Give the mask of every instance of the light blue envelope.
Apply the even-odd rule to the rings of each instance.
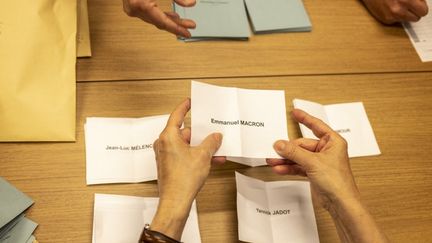
[[[311,23],[307,13],[301,0],[245,0],[246,7],[255,33],[289,32],[302,32],[311,31]]]
[[[247,40],[250,35],[250,29],[244,4],[243,0],[198,0],[196,5],[193,7],[182,7],[174,3],[174,11],[182,18],[191,19],[195,21],[196,25],[196,29],[190,30],[192,38],[182,40],[189,41],[219,38],[242,39]]]

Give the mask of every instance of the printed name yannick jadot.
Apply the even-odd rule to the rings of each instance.
[[[290,214],[290,210],[285,209],[275,210],[271,213],[269,210],[265,210],[257,208],[256,207],[256,212],[259,213],[269,215],[285,215]]]
[[[241,120],[227,121],[217,120],[213,118],[211,118],[211,123],[215,124],[224,125],[237,125],[250,126],[259,127],[263,127],[265,126],[264,122],[248,121]]]

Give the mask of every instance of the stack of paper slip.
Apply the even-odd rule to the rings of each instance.
[[[246,7],[255,33],[289,32],[302,32],[311,31],[311,23],[301,0],[245,0]]]
[[[322,105],[314,102],[298,99],[293,100],[294,107],[303,110],[311,115],[320,119],[345,138],[348,144],[348,151],[349,157],[358,157],[363,156],[378,155],[381,153],[371,126],[362,102],[348,103],[328,105]],[[300,123],[300,130],[304,138],[317,138],[310,129]]]
[[[33,201],[28,196],[21,192],[2,178],[0,176],[0,242],[9,243],[32,243],[36,238],[32,235],[37,226],[37,224],[31,220],[25,217],[24,211],[32,205]]]
[[[181,38],[186,41],[192,41],[219,38],[244,39],[248,39],[250,35],[250,31],[248,23],[246,11],[244,5],[243,0],[201,0],[193,7],[184,7],[174,4],[174,10],[182,18],[195,20],[197,28],[190,30],[192,38],[187,39]]]
[[[158,198],[146,197],[140,197],[102,194],[95,194],[93,228],[92,243],[134,243],[138,242],[145,225],[151,223],[157,210]],[[197,211],[195,201],[192,205],[190,213],[183,232],[181,241],[191,243],[200,243],[201,241],[199,229]]]
[[[85,126],[86,159],[87,169],[87,184],[117,183],[138,182],[148,181],[157,179],[157,173],[156,162],[153,148],[153,144],[166,125],[169,115],[158,116],[139,118],[87,118]]]
[[[218,156],[227,156],[231,160],[253,166],[266,164],[264,158],[281,158],[273,149],[273,143],[280,139],[288,140],[287,122],[286,117],[285,98],[284,91],[280,90],[257,90],[223,87],[192,81],[191,100],[191,129],[192,133],[191,140],[191,145],[195,145],[200,144],[210,133],[219,132],[223,134],[223,140],[221,146],[215,155]]]
[[[415,48],[422,62],[428,62],[432,61],[432,11],[429,11],[428,15],[427,15],[422,18],[417,22],[407,22],[403,23],[404,28],[410,39],[412,44]],[[426,1],[430,9],[432,6],[432,0],[426,0]]]
[[[249,242],[266,242],[303,243],[319,242],[319,238],[316,223],[311,196],[309,181],[283,181],[265,182],[245,176],[236,172],[237,198],[238,231],[239,235],[239,240]]]
[[[247,40],[250,35],[250,29],[247,14],[248,12],[253,29],[255,33],[290,32],[311,31],[311,23],[301,0],[244,0],[205,0],[201,0],[193,7],[184,7],[174,4],[174,10],[182,18],[191,19],[195,21],[196,25],[195,29],[190,30],[192,38],[180,38],[185,41],[193,41],[219,38],[238,39]],[[245,6],[248,8],[246,13]]]

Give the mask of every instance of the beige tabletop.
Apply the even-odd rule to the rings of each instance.
[[[89,0],[89,7],[93,57],[78,60],[78,81],[100,81],[98,82],[77,82],[77,141],[73,143],[0,143],[0,175],[34,199],[35,203],[28,212],[28,217],[40,224],[35,233],[39,242],[91,242],[94,193],[101,193],[143,196],[157,196],[157,182],[86,186],[85,145],[83,127],[86,117],[141,117],[169,113],[177,104],[190,95],[190,78],[224,86],[260,89],[285,89],[287,113],[292,110],[292,98],[302,98],[326,104],[359,101],[363,102],[383,155],[351,159],[351,165],[365,203],[392,242],[428,242],[432,237],[432,158],[432,63],[422,64],[401,27],[385,27],[375,22],[357,0],[318,1],[304,0],[313,24],[313,31],[309,33],[281,34],[254,36],[248,42],[232,41],[184,43],[178,41],[172,36],[123,15],[120,1]],[[237,242],[236,192],[234,170],[264,180],[286,180],[300,178],[274,175],[268,167],[249,167],[229,162],[213,169],[197,200],[201,236],[204,243]],[[321,243],[338,242],[335,228],[327,212],[315,204],[315,212]],[[299,126],[288,118],[289,139],[300,138]],[[168,7],[168,1],[161,1],[164,7]]]

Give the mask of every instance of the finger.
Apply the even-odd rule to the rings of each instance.
[[[226,157],[224,156],[214,156],[212,159],[212,163],[216,165],[220,165],[225,163],[226,161]]]
[[[325,123],[319,119],[310,115],[304,111],[299,109],[294,109],[291,113],[292,117],[298,122],[302,124],[303,124],[310,129],[311,129],[315,136],[319,138],[327,134],[335,132]]]
[[[428,6],[426,2],[427,1],[417,0],[411,0],[413,1],[409,1],[405,2],[406,7],[410,10],[409,11],[420,18],[427,15],[428,13]]]
[[[181,134],[181,135],[183,139],[186,143],[190,144],[191,136],[191,129],[189,128],[185,128],[180,130]]]
[[[404,9],[402,12],[398,13],[397,17],[399,22],[403,22],[407,21],[411,22],[415,22],[419,21],[421,17],[419,16],[418,16],[409,10],[408,9]]]
[[[191,106],[190,99],[188,98],[185,100],[177,106],[173,112],[171,113],[167,123],[167,126],[165,127],[175,127],[180,128],[182,125],[184,121],[184,119],[187,113],[190,109],[190,104]]]
[[[144,21],[153,23],[157,28],[165,30],[179,36],[182,36],[188,38],[191,36],[190,32],[185,28],[179,25],[172,20],[163,12],[158,8],[156,7],[148,11],[143,14],[142,12],[139,16],[139,17],[144,20]]]
[[[269,158],[271,159],[266,159],[266,163],[271,166],[274,166],[286,164],[295,164],[294,162],[284,159],[279,159]]]
[[[313,139],[307,138],[301,138],[291,141],[295,144],[303,148],[312,152],[315,152],[318,145],[320,141],[320,140]]]
[[[181,19],[179,15],[177,13],[173,12],[165,12],[168,17],[172,20],[179,25],[180,25],[185,28],[192,29],[196,28],[196,24],[193,20],[187,19]]]
[[[220,133],[215,133],[208,135],[204,140],[198,147],[205,150],[206,151],[208,151],[211,156],[213,156],[219,148],[221,146],[222,140],[222,134]]]
[[[274,172],[281,175],[299,175],[303,176],[307,175],[297,166],[289,165],[280,165],[272,167],[273,172]]]
[[[309,167],[313,166],[313,162],[315,159],[315,154],[297,145],[292,142],[284,140],[279,140],[274,144],[274,148],[279,155],[306,168],[311,168]]]
[[[330,136],[328,135],[326,135],[322,137],[319,141],[316,147],[315,152],[319,152],[323,150],[328,143],[330,139]]]
[[[186,7],[191,7],[195,5],[196,4],[196,0],[174,0],[174,2],[181,6]]]
[[[158,157],[158,141],[160,140],[156,139],[153,144],[153,148],[155,155],[156,161]]]

